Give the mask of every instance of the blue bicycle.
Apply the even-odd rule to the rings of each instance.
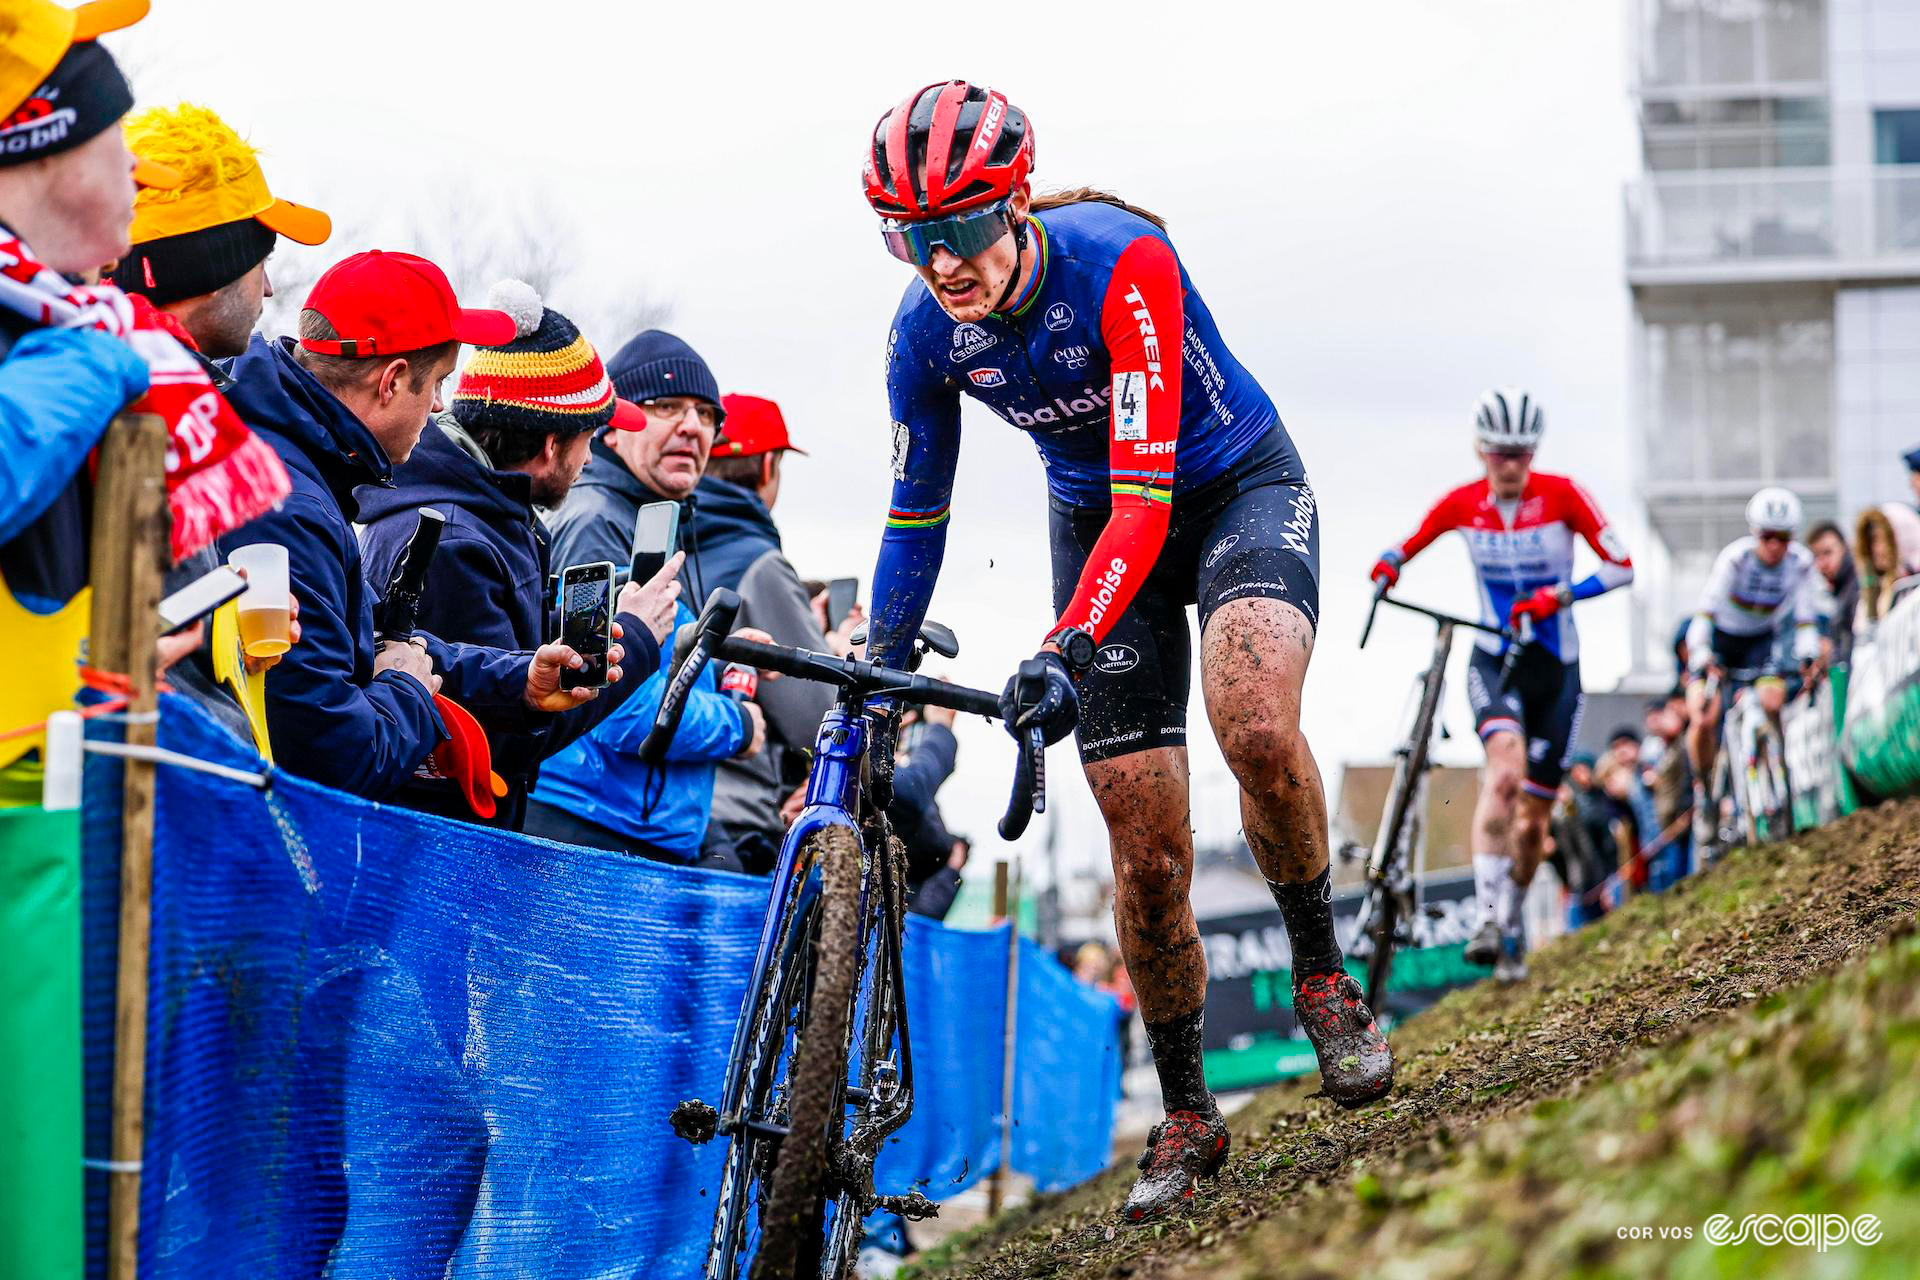
[[[768,910],[734,1037],[720,1103],[682,1101],[670,1118],[676,1134],[698,1145],[722,1134],[729,1140],[704,1275],[713,1280],[735,1280],[751,1258],[753,1280],[807,1276],[836,1280],[851,1274],[868,1215],[878,1208],[918,1220],[936,1209],[923,1195],[880,1196],[873,1185],[873,1165],[883,1143],[912,1114],[913,1078],[902,955],[905,886],[903,853],[886,820],[892,769],[892,707],[929,704],[1001,718],[996,695],[864,661],[728,636],[740,602],[735,592],[715,590],[696,624],[682,632],[682,650],[641,756],[656,762],[664,757],[697,674],[708,660],[719,659],[840,687],[816,737],[803,812],[785,836],[772,876]],[[999,832],[1013,840],[1045,805],[1043,742],[1037,727],[1017,732],[1019,751],[1013,795]],[[931,622],[922,627],[908,665],[913,669],[928,650],[952,659],[959,650],[952,631]],[[1022,707],[1044,694],[1045,667],[1031,660],[1021,666],[1016,689]]]

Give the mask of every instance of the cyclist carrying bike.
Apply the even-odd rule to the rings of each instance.
[[[1688,745],[1695,775],[1694,838],[1697,847],[1709,846],[1717,836],[1717,817],[1706,792],[1718,752],[1722,710],[1728,699],[1709,687],[1708,674],[1723,678],[1728,672],[1768,672],[1751,682],[1762,707],[1776,722],[1788,693],[1782,674],[1790,665],[1779,656],[1790,648],[1792,660],[1808,675],[1819,654],[1818,602],[1814,553],[1793,538],[1804,520],[1801,501],[1791,490],[1773,486],[1754,493],[1745,510],[1750,533],[1725,547],[1712,565],[1699,605],[1687,629],[1689,730]]]
[[[1532,624],[1533,632],[1502,685],[1507,640],[1494,634],[1478,637],[1468,670],[1468,693],[1487,761],[1471,827],[1476,892],[1486,921],[1464,951],[1470,963],[1493,966],[1500,982],[1526,978],[1521,904],[1542,857],[1548,820],[1583,709],[1577,635],[1569,606],[1632,582],[1629,554],[1591,497],[1573,479],[1532,470],[1533,457],[1545,427],[1540,404],[1524,390],[1503,387],[1484,394],[1475,414],[1476,448],[1486,475],[1449,493],[1432,508],[1412,537],[1383,553],[1370,573],[1376,585],[1392,586],[1405,563],[1447,531],[1458,530],[1466,540],[1478,579],[1482,616],[1489,625]],[[1600,561],[1594,573],[1576,582],[1572,579],[1576,537],[1585,541]]]
[[[1048,669],[1046,698],[1026,716],[1054,742],[1076,728],[1083,767],[1108,828],[1116,878],[1116,932],[1140,1001],[1168,1115],[1154,1131],[1123,1217],[1137,1223],[1177,1207],[1227,1156],[1228,1134],[1201,1070],[1206,962],[1188,897],[1192,866],[1186,733],[1191,638],[1184,607],[1198,604],[1203,692],[1215,735],[1240,785],[1247,840],[1281,910],[1292,947],[1295,1012],[1316,1050],[1326,1094],[1351,1106],[1382,1096],[1392,1085],[1392,1056],[1354,981],[1344,973],[1330,905],[1326,806],[1318,769],[1297,722],[1318,612],[1316,507],[1300,458],[1265,391],[1227,348],[1156,217],[1088,188],[1035,199],[1028,183],[1035,148],[1031,122],[1000,93],[955,80],[920,89],[881,118],[870,140],[863,179],[889,250],[918,269],[893,320],[886,361],[893,426],[893,498],[873,586],[874,656],[897,664],[924,616],[942,561],[964,393],[1032,436],[1047,469],[1056,620],[1038,650]]]

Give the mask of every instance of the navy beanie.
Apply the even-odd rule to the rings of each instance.
[[[686,396],[710,402],[724,416],[717,382],[705,361],[683,340],[662,330],[647,330],[626,342],[608,363],[607,370],[618,396],[636,402],[673,396]]]

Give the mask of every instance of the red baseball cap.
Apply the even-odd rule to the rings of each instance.
[[[806,456],[806,451],[792,444],[783,416],[777,404],[771,400],[751,395],[730,394],[722,397],[723,424],[710,452],[710,457],[736,457],[757,455],[779,451],[791,451]]]
[[[415,351],[453,341],[479,346],[499,346],[516,338],[516,323],[505,311],[462,308],[443,270],[424,258],[400,252],[370,251],[348,257],[328,269],[313,285],[304,306],[323,315],[340,337],[336,340],[302,340],[301,347],[317,353],[362,358]]]

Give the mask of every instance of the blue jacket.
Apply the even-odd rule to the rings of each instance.
[[[126,343],[95,330],[29,329],[24,321],[8,313],[0,326],[0,468],[0,573],[20,604],[40,614],[57,611],[87,582],[89,525],[85,486],[78,482],[88,456],[119,409],[148,388],[148,368]]]
[[[560,634],[547,587],[551,560],[547,534],[532,505],[530,478],[523,472],[493,469],[466,451],[448,431],[449,414],[427,427],[409,460],[394,471],[392,487],[369,485],[357,489],[368,580],[377,587],[388,582],[416,527],[419,507],[430,506],[447,518],[421,601],[418,628],[439,638],[512,650],[532,650]],[[484,717],[495,770],[511,787],[490,825],[513,829],[523,827],[526,798],[543,760],[606,718],[659,663],[658,645],[637,618],[620,615],[626,668],[637,676],[605,689],[596,700],[557,716]],[[398,798],[401,804],[461,820],[475,820],[465,800],[448,779],[420,779],[408,785]]]
[[[644,841],[692,862],[699,854],[710,815],[716,764],[740,751],[750,739],[751,726],[744,709],[719,691],[711,663],[698,677],[663,771],[653,776],[635,755],[658,711],[672,659],[670,645],[657,670],[597,728],[545,762],[535,789],[534,798],[597,824]],[[596,437],[591,458],[553,524],[553,562],[560,566],[605,560],[621,565],[628,561],[639,506],[660,499],[637,480],[616,455]],[[682,625],[695,619],[684,595],[677,616]],[[698,578],[689,555],[690,577]]]
[[[394,670],[374,675],[373,603],[352,524],[357,517],[356,485],[389,482],[391,467],[380,444],[354,414],[295,361],[291,338],[270,343],[258,335],[230,369],[235,384],[226,397],[247,424],[280,454],[293,488],[281,507],[219,540],[222,553],[253,543],[277,543],[289,549],[291,589],[300,602],[302,638],[266,676],[267,717],[277,763],[291,772],[373,800],[389,798],[405,783],[447,731],[423,684]],[[522,705],[530,654],[429,640],[428,648],[443,679],[442,692],[477,713],[509,714]]]

